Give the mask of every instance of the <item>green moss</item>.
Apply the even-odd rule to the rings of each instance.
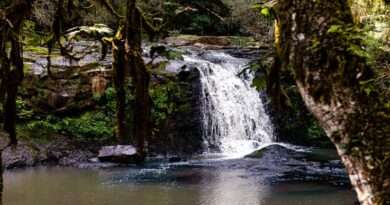
[[[23,66],[24,73],[30,73],[32,69],[32,67],[31,63],[29,63],[25,62],[24,64],[24,68]]]
[[[262,150],[258,150],[250,154],[245,156],[245,158],[253,158],[257,159],[262,158],[265,152],[263,151],[265,151],[263,148]]]
[[[170,60],[184,60],[183,56],[184,52],[177,50],[168,50],[167,53],[167,58]]]
[[[30,52],[40,55],[44,55],[42,56],[48,55],[48,53],[47,48],[37,46],[33,46],[29,45],[27,46],[25,46],[24,50],[28,52]]]
[[[196,41],[200,39],[201,37],[202,36],[190,35],[179,35],[175,37],[179,40],[190,41]]]
[[[22,100],[19,96],[16,101],[16,104],[18,113],[17,115],[19,119],[24,120],[29,120],[33,118],[34,114],[34,113],[30,106],[27,105],[26,101]]]
[[[41,46],[47,43],[48,37],[39,33],[39,30],[35,22],[30,20],[25,20],[22,29],[23,38],[23,42],[25,45],[32,46]]]
[[[332,160],[339,160],[340,158],[335,149],[327,149],[315,148],[309,152],[305,152],[304,154],[304,158],[310,161],[323,162],[328,162]]]
[[[252,37],[246,36],[207,36],[187,35],[179,35],[173,38],[177,39],[179,41],[186,41],[194,43],[199,42],[207,41],[207,39],[212,39],[209,41],[217,40],[225,42],[230,44],[230,46],[243,47],[258,47],[260,46],[258,42]]]
[[[257,41],[252,37],[240,36],[229,36],[227,37],[232,43],[232,45],[240,47],[254,47],[252,46],[258,47],[259,45]]]

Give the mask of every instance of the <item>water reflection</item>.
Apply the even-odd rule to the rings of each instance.
[[[282,205],[286,204],[293,205],[315,205],[336,204],[345,205],[352,204],[354,197],[352,192],[348,190],[313,184],[284,184],[272,185],[263,183],[261,177],[252,175],[244,169],[227,169],[212,167],[185,167],[136,169],[132,168],[121,168],[106,170],[84,170],[68,168],[42,168],[5,172],[5,183],[4,204],[11,205],[123,205],[127,204],[140,205]]]
[[[217,172],[209,184],[204,186],[202,190],[201,199],[201,205],[236,205],[238,204],[243,205],[256,205],[263,204],[265,198],[269,193],[269,186],[262,185],[252,178],[247,176],[250,175],[244,170],[234,170],[229,172],[223,171]]]

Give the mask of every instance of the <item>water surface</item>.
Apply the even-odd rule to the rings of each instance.
[[[192,165],[186,164],[148,166],[140,168],[134,167],[102,169],[84,169],[53,167],[49,168],[45,167],[20,170],[6,171],[5,176],[4,204],[9,205],[140,205],[330,205],[352,205],[355,200],[355,194],[349,189],[314,183],[271,182],[264,174],[256,172],[255,174],[237,165],[237,167],[231,166],[221,166],[221,162],[212,162],[208,164],[219,164],[216,166]]]

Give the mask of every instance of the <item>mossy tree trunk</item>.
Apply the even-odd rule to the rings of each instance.
[[[21,30],[24,20],[30,15],[34,0],[13,0],[7,8],[0,8],[0,78],[0,101],[3,105],[3,114],[2,119],[4,122],[4,130],[8,133],[10,140],[9,145],[17,145],[16,128],[17,111],[16,102],[18,89],[24,77],[23,64],[23,45],[21,41]],[[1,161],[2,157],[0,152],[0,205],[2,204],[3,188],[3,169]],[[9,45],[10,51],[8,48]]]
[[[16,102],[18,87],[21,83],[24,75],[23,66],[23,47],[21,42],[21,32],[20,32],[24,19],[31,13],[33,0],[16,0],[11,3],[11,5],[3,10],[0,10],[0,50],[1,58],[0,56],[1,76],[1,98],[3,105],[3,112],[4,130],[9,134],[10,142],[13,145],[17,143],[16,132],[16,121],[17,117]],[[7,45],[10,45],[10,52],[7,51]]]
[[[354,46],[362,47],[359,40],[349,40],[349,34],[344,32],[330,32],[330,28],[336,25],[340,26],[343,31],[353,25],[353,17],[347,0],[334,1],[292,0],[282,0],[275,9],[277,14],[281,31],[280,42],[287,50],[280,56],[285,62],[289,62],[294,73],[299,90],[307,106],[319,121],[329,137],[336,147],[346,168],[361,205],[369,205],[390,204],[390,110],[384,105],[388,100],[381,97],[379,89],[368,94],[361,85],[373,78],[373,71],[367,66],[366,59],[353,50]]]
[[[113,71],[113,79],[114,85],[116,92],[116,116],[117,124],[116,133],[117,139],[119,144],[124,145],[129,144],[130,142],[126,119],[126,91],[125,87],[126,77],[126,73],[125,48],[124,41],[120,39],[115,39],[113,42]]]
[[[136,5],[136,0],[128,0],[127,5],[126,29],[125,33],[126,39],[126,46],[125,44],[127,65],[129,66],[129,70],[135,89],[134,126],[134,135],[136,140],[137,152],[142,162],[145,155],[145,142],[151,131],[150,121],[151,115],[151,98],[149,93],[150,73],[146,66],[142,57],[142,27],[143,17]]]

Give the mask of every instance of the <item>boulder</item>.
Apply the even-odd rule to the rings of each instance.
[[[19,143],[18,146],[14,147],[7,147],[2,153],[2,162],[3,166],[7,169],[24,167],[29,166],[34,166],[36,163],[36,159],[37,157],[36,152],[32,147],[25,143]]]
[[[136,148],[130,145],[118,145],[116,146],[106,146],[102,147],[99,151],[98,158],[101,162],[106,162],[119,163],[126,164],[135,163],[138,161],[138,157],[137,153]]]
[[[313,149],[308,149],[305,151],[296,151],[277,144],[273,144],[256,151],[246,156],[247,161],[257,160],[258,166],[252,170],[260,172],[274,182],[276,181],[305,182],[313,182],[317,183],[320,182],[331,183],[338,186],[348,186],[349,182],[349,179],[344,167],[340,160],[330,160],[333,159],[337,159],[337,155],[333,150]]]
[[[329,163],[333,161],[340,161],[340,158],[337,153],[335,149],[313,148],[309,149],[306,151],[302,152],[287,148],[281,145],[274,144],[255,151],[250,154],[245,156],[245,158],[263,158],[268,156],[279,159],[283,158],[288,159],[293,159],[301,161],[305,161],[323,163]]]
[[[265,155],[269,155],[274,156],[278,158],[285,157],[296,157],[297,155],[301,156],[302,154],[295,151],[287,148],[283,146],[276,144],[274,144],[255,151],[250,154],[246,155],[245,158],[261,158],[267,156]]]
[[[69,94],[64,92],[63,93],[57,92],[55,92],[49,91],[47,98],[47,104],[52,108],[56,109],[61,108],[65,106],[69,100],[71,98]]]

